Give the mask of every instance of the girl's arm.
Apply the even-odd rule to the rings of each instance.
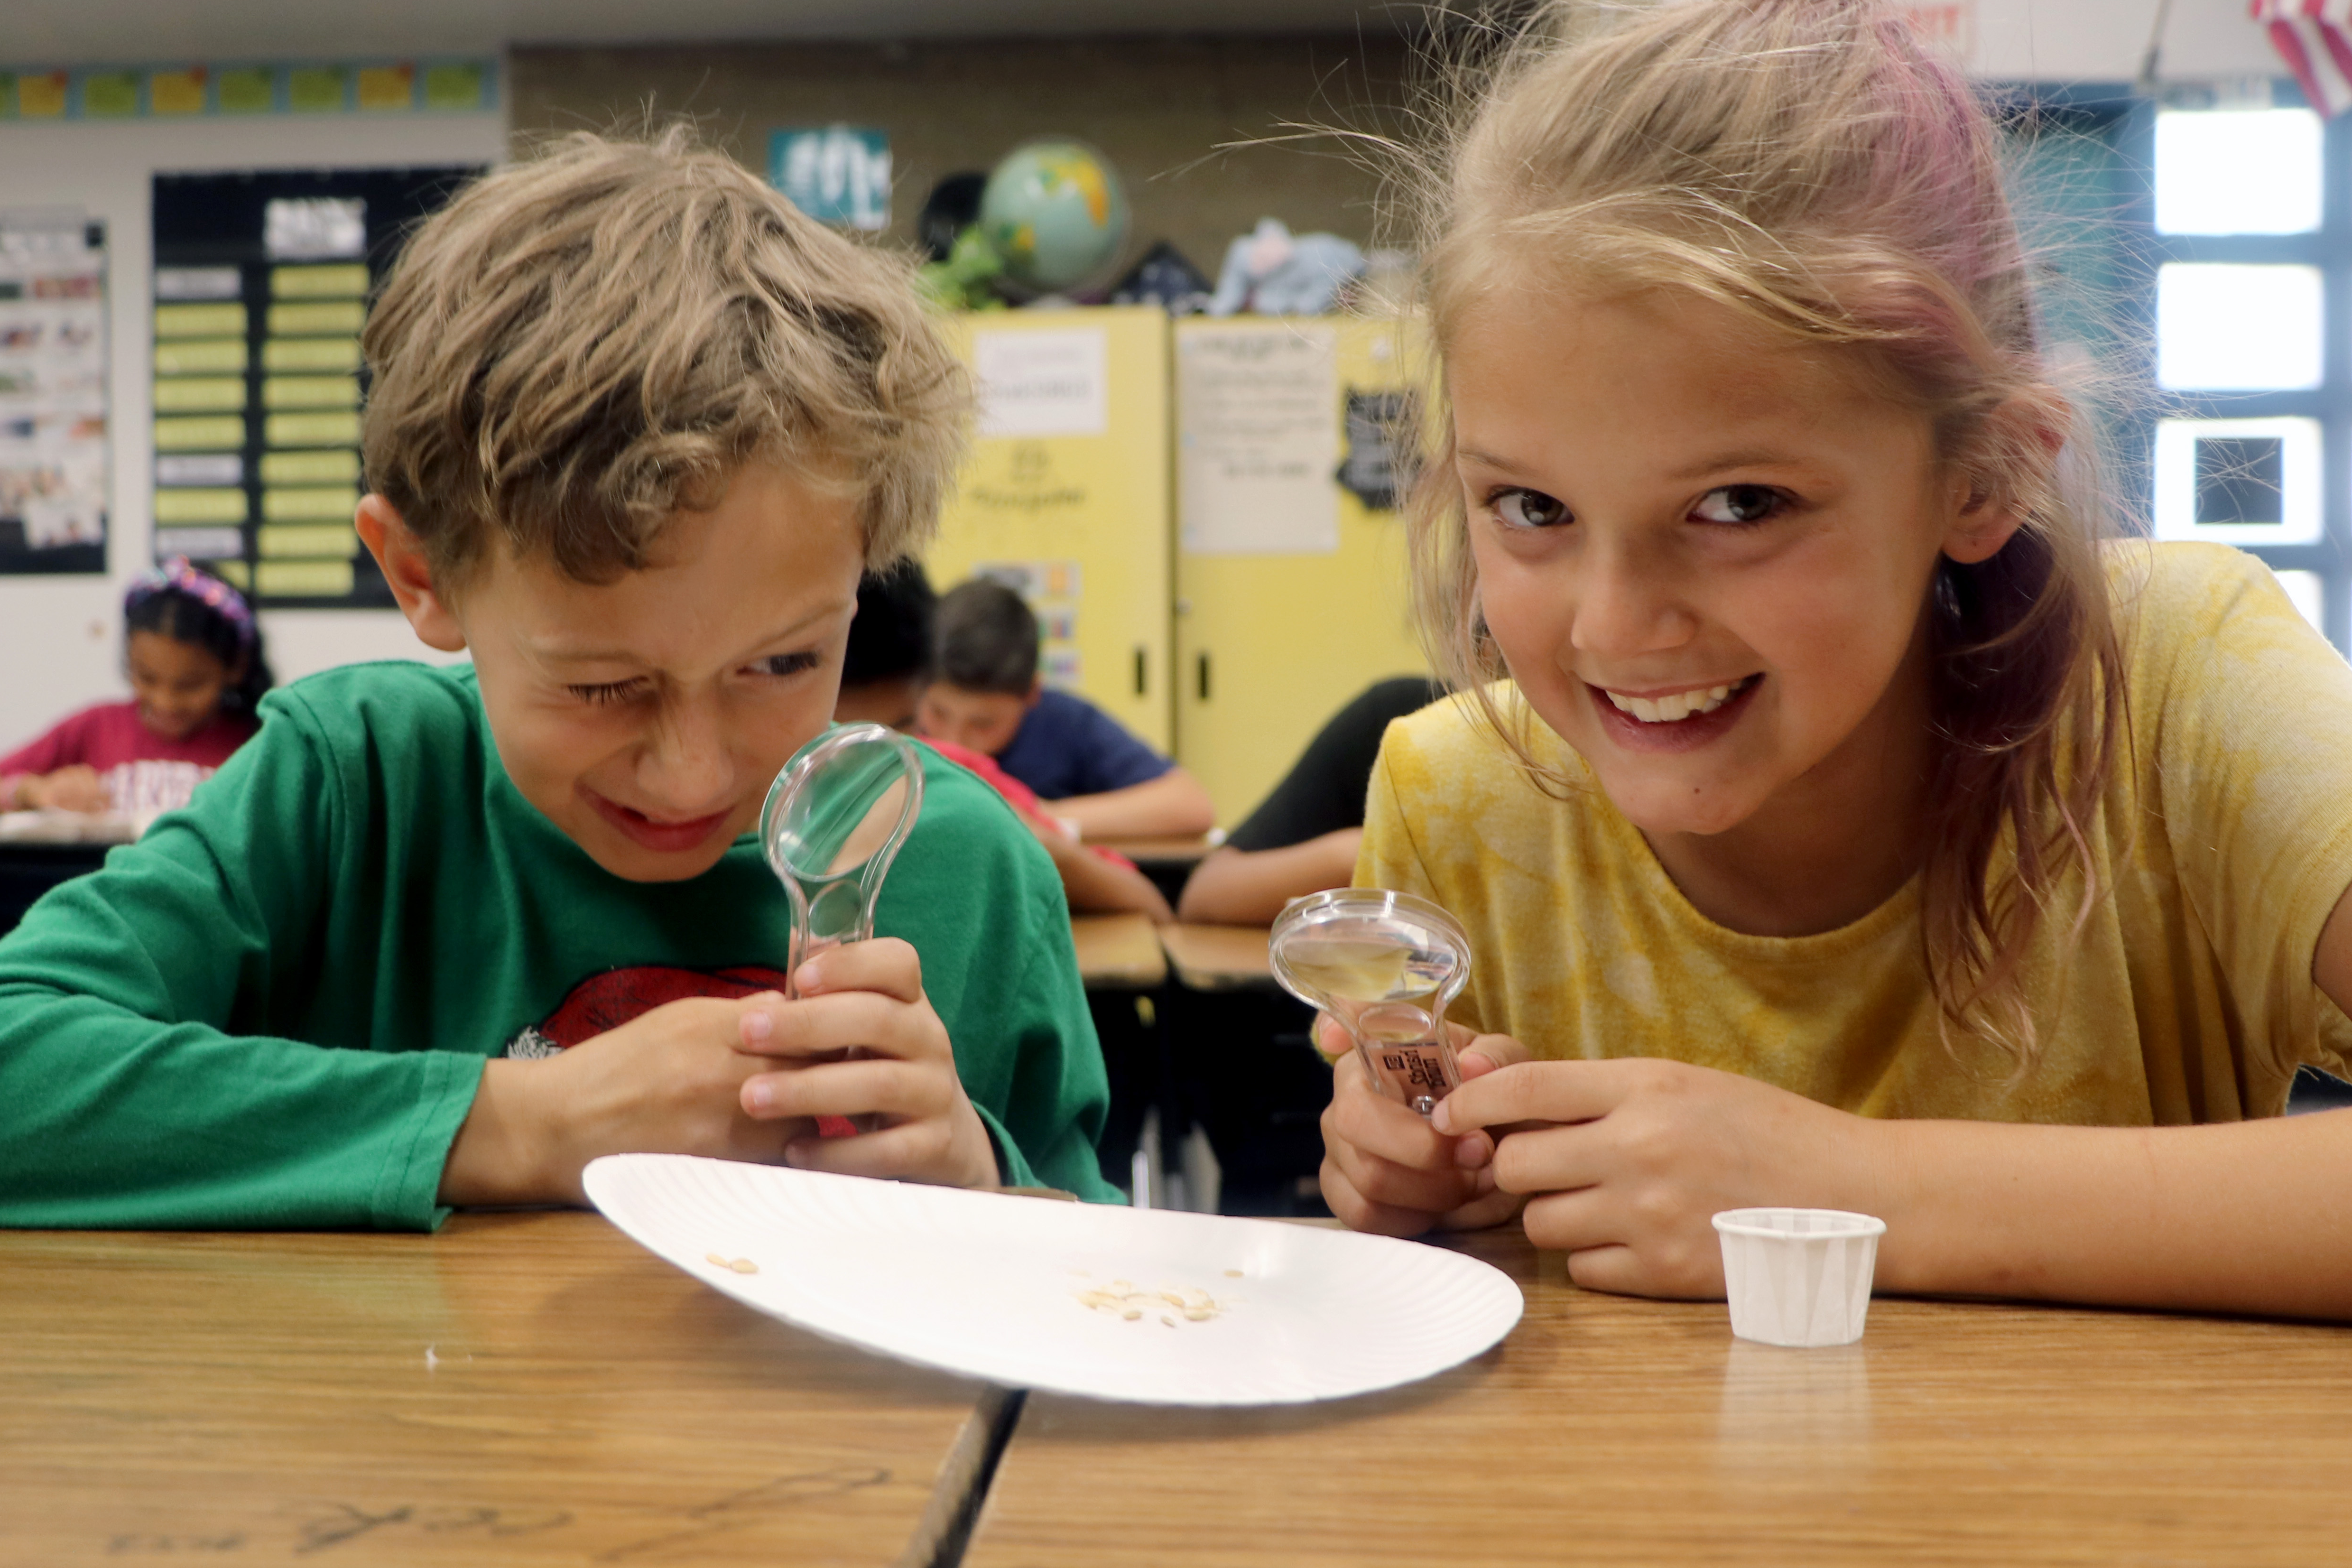
[[[1523,1223],[1537,1246],[1569,1250],[1570,1277],[1588,1287],[1645,1295],[1720,1297],[1724,1287],[1712,1214],[1757,1204],[1833,1207],[1874,1214],[1888,1223],[1877,1258],[1877,1288],[1889,1292],[1980,1295],[2352,1320],[2352,1113],[2321,1113],[2224,1124],[2132,1129],[1864,1119],[1735,1075],[1656,1059],[1535,1063],[1507,1037],[1482,1037],[1475,1048],[1504,1066],[1456,1089],[1430,1120],[1439,1134],[1461,1134],[1460,1169],[1488,1167],[1500,1191],[1528,1194]],[[2352,999],[2352,893],[2327,921],[2314,961],[2315,980],[2340,1007]],[[1376,1167],[1366,1201],[1431,1206],[1400,1170],[1390,1185]],[[1372,1131],[1375,1107],[1357,1106],[1360,1127]]]

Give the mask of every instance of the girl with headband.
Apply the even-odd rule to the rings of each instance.
[[[134,693],[131,700],[97,704],[68,718],[31,743],[0,759],[0,809],[54,809],[147,815],[184,805],[197,784],[219,767],[258,728],[254,708],[273,682],[253,613],[242,595],[229,584],[176,558],[135,582],[125,596],[125,669]]]

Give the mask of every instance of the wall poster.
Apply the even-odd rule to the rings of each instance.
[[[394,601],[352,525],[362,485],[359,443],[365,380],[358,338],[373,290],[382,282],[410,224],[436,209],[480,168],[460,167],[156,175],[153,184],[153,512],[156,557],[185,555],[247,590],[265,607],[389,607]]]
[[[105,573],[109,510],[109,453],[104,229],[73,208],[0,215],[0,575]]]

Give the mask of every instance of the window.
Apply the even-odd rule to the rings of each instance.
[[[2347,353],[2347,301],[2352,300],[2352,216],[2330,187],[2329,170],[2347,167],[2352,121],[2326,126],[2284,81],[2271,89],[2269,103],[2136,105],[2126,112],[2120,144],[2126,166],[2146,169],[2136,224],[2154,262],[2153,371],[2163,415],[2149,436],[2147,480],[2153,531],[2161,539],[2207,539],[2243,547],[2270,563],[2300,609],[2341,647],[2352,630],[2352,578],[2344,563],[2352,528],[2352,353]]]

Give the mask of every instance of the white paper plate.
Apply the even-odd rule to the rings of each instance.
[[[1496,1343],[1518,1321],[1524,1300],[1508,1277],[1477,1259],[1418,1243],[1266,1221],[1067,1203],[855,1178],[677,1155],[629,1154],[596,1159],[584,1173],[587,1194],[618,1227],[652,1251],[723,1292],[802,1328],[908,1361],[1012,1385],[1125,1401],[1195,1405],[1286,1404],[1347,1396],[1412,1382],[1454,1365]]]

